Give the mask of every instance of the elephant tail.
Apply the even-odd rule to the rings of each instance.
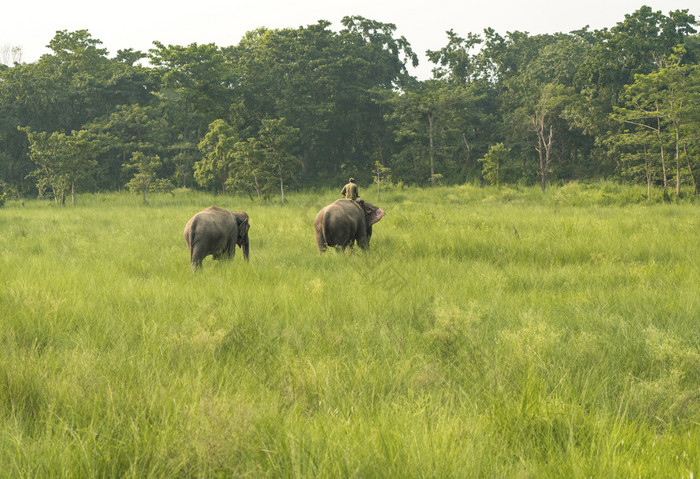
[[[322,224],[322,232],[323,240],[326,245],[328,244],[328,233],[331,229],[330,224],[331,219],[329,214],[327,212],[324,216]]]
[[[189,247],[190,253],[190,260],[192,263],[194,258],[195,244],[195,233],[197,221],[193,221],[190,226],[187,232],[187,236],[186,240]]]
[[[324,251],[327,246],[327,235],[329,220],[329,216],[326,211],[322,211],[317,218],[315,222],[315,227],[317,244],[320,251]]]

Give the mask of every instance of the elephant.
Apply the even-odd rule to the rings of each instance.
[[[372,231],[372,225],[380,220],[386,214],[382,209],[363,200],[339,199],[319,211],[314,221],[314,226],[317,245],[320,253],[324,252],[328,246],[333,246],[337,249],[351,248],[356,240],[359,247],[363,249],[368,249]]]
[[[248,232],[250,227],[248,215],[244,212],[233,212],[216,206],[212,206],[195,214],[187,223],[184,230],[184,237],[190,252],[190,260],[193,271],[201,267],[202,259],[211,254],[217,260],[222,258],[229,259],[234,257],[236,245],[242,247],[244,260],[249,261],[249,239]]]

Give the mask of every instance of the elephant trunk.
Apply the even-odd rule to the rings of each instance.
[[[241,243],[241,245],[243,256],[245,261],[249,261],[249,238],[247,234],[246,234]]]

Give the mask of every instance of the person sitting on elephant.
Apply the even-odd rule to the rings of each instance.
[[[359,197],[359,188],[355,182],[354,178],[349,178],[349,183],[344,186],[341,193],[345,198],[350,199],[356,201]]]

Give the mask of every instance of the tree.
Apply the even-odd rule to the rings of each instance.
[[[37,65],[51,77],[51,83],[47,100],[51,108],[47,113],[52,114],[55,122],[52,129],[41,128],[45,131],[58,131],[66,133],[83,128],[85,124],[98,117],[109,114],[119,105],[131,103],[145,104],[151,97],[152,86],[142,67],[137,67],[118,61],[107,59],[107,50],[100,47],[101,41],[92,37],[87,30],[70,31],[58,31],[48,45],[54,54],[41,57]]]
[[[162,105],[156,102],[152,105],[143,106],[136,104],[118,106],[115,111],[110,114],[96,119],[85,127],[103,147],[98,163],[97,176],[98,187],[111,189],[124,184],[120,177],[123,171],[122,165],[127,163],[133,152],[140,151],[147,155],[167,156],[170,144],[174,143],[172,131],[164,115]]]
[[[396,132],[399,141],[406,139],[410,141],[426,142],[423,146],[427,153],[430,183],[434,186],[436,179],[436,161],[437,149],[436,140],[439,128],[445,128],[447,124],[441,124],[449,115],[450,107],[454,100],[450,87],[444,82],[437,80],[429,80],[421,84],[420,88],[408,90],[394,97],[392,101],[393,111],[392,116],[399,122],[400,127]]]
[[[29,176],[35,178],[38,192],[40,197],[50,190],[56,204],[65,204],[65,191],[67,187],[67,183],[66,178],[61,169],[61,165],[63,154],[62,150],[63,146],[61,138],[62,134],[58,133],[34,132],[27,128],[23,130],[27,133],[29,144],[29,156],[31,160],[37,167]]]
[[[557,95],[562,89],[554,85],[550,84],[545,86],[541,91],[541,95],[538,102],[531,111],[529,115],[529,119],[532,127],[537,136],[537,145],[534,149],[538,152],[539,162],[540,186],[542,191],[545,191],[552,160],[552,149],[554,133],[552,117],[559,103],[560,99]]]
[[[81,130],[77,132],[73,131],[70,135],[65,135],[61,138],[64,143],[62,168],[67,182],[70,186],[72,203],[74,207],[76,203],[75,194],[77,185],[90,178],[91,174],[94,173],[97,162],[95,159],[100,148],[99,144],[89,132],[85,130]]]
[[[328,21],[294,29],[273,30],[262,28],[247,34],[238,45],[227,51],[240,76],[235,89],[243,99],[248,115],[246,124],[251,128],[250,136],[255,137],[263,119],[284,118],[299,131],[297,148],[302,162],[300,181],[317,181],[349,172],[370,172],[375,158],[389,159],[392,135],[385,127],[384,112],[385,105],[377,101],[378,93],[411,83],[405,63],[418,60],[404,37],[395,38],[395,25],[378,22],[361,17],[347,17],[342,20],[343,29],[337,33],[330,30]]]
[[[681,194],[682,166],[682,152],[689,141],[697,140],[697,132],[700,121],[696,106],[700,100],[700,70],[697,65],[681,65],[680,60],[684,49],[679,48],[676,55],[669,58],[666,65],[657,72],[653,72],[646,75],[636,75],[634,83],[625,88],[625,107],[616,108],[613,118],[634,127],[630,130],[624,130],[620,136],[639,135],[639,130],[648,130],[654,133],[660,156],[664,185],[664,194],[668,194],[668,173],[665,154],[667,144],[673,145],[675,151],[676,181],[676,196]],[[686,164],[693,187],[697,191],[697,186],[690,158],[685,154]],[[626,141],[620,138],[619,142]],[[646,149],[651,149],[651,144]]]
[[[149,51],[149,59],[154,68],[154,75],[160,79],[160,93],[162,101],[169,103],[169,109],[172,110],[169,120],[172,128],[180,132],[175,142],[179,148],[179,157],[183,164],[181,177],[183,187],[187,187],[187,177],[192,159],[192,154],[196,152],[196,146],[212,121],[226,116],[227,108],[232,102],[232,90],[229,86],[237,83],[235,71],[224,52],[214,44],[198,45],[196,42],[185,47],[176,45],[165,45],[156,41],[155,47]]]
[[[128,182],[122,166],[136,151],[163,159],[159,175],[190,187],[194,164],[198,162],[198,177],[221,190],[242,187],[261,197],[269,188],[272,174],[261,139],[264,119],[283,118],[299,132],[285,151],[299,159],[300,167],[280,182],[277,172],[274,181],[282,190],[293,180],[300,186],[325,183],[346,175],[369,181],[377,160],[399,180],[418,183],[455,182],[481,177],[481,164],[472,160],[486,156],[490,145],[501,143],[511,151],[512,165],[521,165],[522,179],[537,181],[543,188],[554,179],[579,179],[611,176],[617,173],[642,181],[642,156],[647,157],[652,183],[660,181],[664,168],[668,188],[691,183],[697,188],[698,128],[694,69],[700,57],[695,17],[683,9],[663,14],[644,6],[609,29],[535,35],[516,31],[501,35],[488,28],[481,33],[460,35],[449,29],[444,47],[427,53],[434,66],[432,79],[421,83],[410,75],[407,68],[418,60],[406,38],[396,35],[396,26],[357,16],[345,17],[336,33],[325,20],[299,28],[259,29],[247,33],[237,45],[221,48],[213,44],[174,46],[155,42],[148,56],[128,48],[113,56],[86,30],[58,31],[50,43],[50,52],[33,64],[0,65],[0,180],[19,195],[33,192],[38,177],[27,174],[40,169],[30,159],[27,135],[17,129],[18,124],[34,131],[70,135],[85,129],[105,147],[94,154],[97,169],[75,183],[76,188],[116,189]],[[638,108],[627,101],[625,87],[652,73],[658,76],[641,80],[638,89],[645,90],[644,82],[657,82],[652,92],[659,100],[646,106],[657,118],[627,118],[644,124],[646,145],[604,140],[610,136],[637,129],[611,115],[614,106]],[[242,150],[229,146],[228,172],[217,170],[211,156],[198,148],[215,120],[223,120],[234,129]],[[683,55],[673,50],[680,44],[686,51]],[[51,187],[46,183],[42,192],[51,195]]]
[[[29,64],[15,64],[12,68],[0,69],[0,139],[2,143],[0,157],[7,155],[7,163],[0,168],[0,175],[18,191],[27,192],[30,187],[24,181],[32,167],[28,157],[28,146],[26,134],[17,130],[18,125],[31,128],[35,132],[57,132],[68,136],[73,131],[86,130],[96,119],[110,114],[118,105],[147,103],[152,97],[153,85],[146,68],[122,61],[109,59],[99,40],[95,39],[85,29],[73,32],[58,31],[50,43],[51,53],[42,56],[37,62]],[[119,187],[122,183],[116,179],[109,187]],[[138,55],[132,52],[132,59]]]
[[[470,54],[470,51],[483,42],[481,37],[472,33],[468,34],[466,39],[459,36],[452,29],[446,32],[448,39],[448,45],[437,51],[428,50],[426,53],[429,61],[437,65],[433,70],[433,79],[444,79],[450,83],[460,85],[464,85],[472,82],[479,78],[483,73],[480,69],[480,65],[476,56]]]
[[[616,128],[620,127],[611,115],[615,107],[623,107],[626,102],[626,86],[634,83],[636,74],[644,75],[657,71],[665,65],[675,46],[685,43],[694,38],[696,19],[685,10],[674,10],[665,15],[660,11],[653,11],[649,6],[644,6],[632,13],[625,15],[624,19],[611,28],[590,33],[585,36],[586,42],[590,45],[588,54],[579,61],[576,76],[577,91],[585,101],[579,102],[581,109],[577,122],[590,135],[602,140]]]
[[[65,204],[65,191],[70,188],[73,206],[75,203],[75,193],[77,184],[89,178],[97,163],[94,159],[98,147],[88,132],[83,130],[66,135],[56,132],[49,134],[45,132],[36,133],[25,127],[30,145],[30,159],[39,167],[32,172],[31,176],[37,179],[37,187],[41,195],[49,188],[52,192],[56,204]]]
[[[374,181],[377,185],[378,201],[382,200],[381,199],[381,185],[389,181],[390,181],[390,173],[391,169],[382,165],[380,161],[375,161],[373,172],[375,176]]]
[[[415,80],[408,73],[406,64],[410,62],[413,67],[418,65],[418,57],[413,51],[409,42],[405,37],[393,38],[396,30],[396,25],[389,23],[383,23],[358,16],[349,16],[343,18],[341,22],[345,28],[340,34],[346,34],[352,39],[363,47],[358,53],[361,59],[367,61],[374,73],[373,78],[377,80],[377,85],[385,88],[402,87],[413,84]]]
[[[666,164],[662,124],[664,116],[660,108],[660,101],[657,94],[659,89],[654,85],[654,77],[640,75],[635,82],[625,88],[625,107],[615,107],[614,112],[611,116],[619,121],[634,126],[633,134],[645,129],[653,132],[660,152],[660,162],[663,181],[664,195],[668,195],[668,176]],[[628,129],[621,134],[628,134]]]
[[[499,186],[505,177],[505,173],[509,166],[510,157],[509,159],[510,150],[505,147],[502,142],[492,146],[484,157],[478,160],[482,165],[482,174],[485,180],[489,182],[492,185]]]
[[[676,194],[681,195],[681,184],[682,170],[681,152],[698,129],[700,117],[697,112],[697,107],[700,103],[700,68],[696,65],[681,65],[681,59],[686,50],[681,46],[674,49],[674,54],[669,59],[666,66],[653,75],[658,75],[663,92],[662,98],[665,112],[671,127],[671,132],[675,149],[676,177]],[[688,171],[695,193],[698,193],[697,183],[693,172],[691,160],[686,153]],[[687,134],[691,138],[682,138]]]
[[[299,129],[288,125],[286,119],[282,118],[274,119],[262,120],[262,127],[259,133],[259,140],[262,148],[267,171],[274,177],[279,180],[279,184],[282,204],[284,204],[285,198],[284,182],[294,178],[301,168],[301,162],[299,156],[293,154],[293,147],[297,140],[299,133]]]
[[[156,180],[156,176],[159,169],[162,165],[160,158],[156,155],[152,156],[148,156],[139,151],[135,151],[132,155],[128,162],[123,167],[128,170],[135,170],[136,172],[130,181],[125,186],[131,191],[143,193],[143,201],[147,204],[147,192],[159,183]]]
[[[219,119],[211,123],[208,132],[199,144],[199,149],[203,154],[203,158],[195,164],[194,175],[196,181],[203,187],[207,187],[214,183],[220,185],[222,194],[226,196],[226,186],[232,172],[234,163],[235,145],[239,140],[236,130],[223,120]]]
[[[632,125],[626,125],[627,127],[619,134],[610,136],[607,140],[610,150],[620,157],[618,166],[620,178],[626,180],[630,180],[636,183],[642,180],[646,181],[647,189],[647,199],[651,201],[652,184],[656,176],[652,164],[651,159],[652,155],[648,145],[653,144],[654,140],[649,138],[653,134],[649,131]]]
[[[229,178],[228,182],[236,188],[245,189],[252,188],[260,201],[263,187],[268,180],[269,174],[265,169],[264,152],[262,145],[256,138],[250,138],[246,141],[241,141],[235,144],[235,161],[233,171],[233,176]]]

